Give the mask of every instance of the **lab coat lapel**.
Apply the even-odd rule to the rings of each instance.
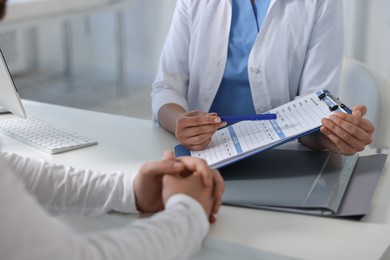
[[[227,60],[227,53],[229,38],[232,10],[231,0],[212,0],[207,4],[215,6],[209,6],[208,10],[213,10],[213,13],[208,13],[204,16],[207,18],[202,26],[203,29],[209,31],[209,32],[205,34],[209,39],[205,39],[203,46],[205,50],[210,49],[209,57],[204,57],[206,62],[203,64],[198,64],[198,66],[203,66],[203,81],[200,87],[205,89],[205,95],[200,97],[203,102],[205,111],[209,110],[217,92],[223,76]]]

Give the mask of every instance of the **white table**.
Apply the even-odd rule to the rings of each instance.
[[[390,244],[390,204],[389,195],[390,189],[389,162],[387,162],[379,185],[373,199],[372,207],[368,215],[359,221],[325,218],[278,212],[223,206],[220,210],[217,222],[211,228],[202,251],[193,259],[344,259],[362,260],[371,259],[380,259]],[[74,166],[78,168],[91,168],[103,171],[122,169],[135,172],[144,161],[160,159],[163,152],[177,144],[176,140],[171,134],[156,126],[150,121],[69,108],[28,101],[24,101],[28,115],[43,119],[69,130],[75,131],[98,140],[99,145],[57,155],[48,155],[35,149],[3,135],[0,138],[3,151],[14,152],[35,158],[43,158],[49,161]],[[104,215],[98,218],[70,217],[60,217],[72,228],[80,232],[91,230],[119,227],[129,222],[134,216],[116,214],[114,215]],[[9,117],[12,115],[0,115],[0,121]],[[381,259],[390,259],[390,251],[387,256]]]

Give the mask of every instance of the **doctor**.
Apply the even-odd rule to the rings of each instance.
[[[343,17],[342,0],[296,0],[292,1],[278,0],[178,0],[171,27],[164,46],[158,71],[151,94],[154,120],[175,135],[181,144],[192,150],[205,149],[217,129],[226,125],[218,115],[237,115],[261,113],[322,88],[337,92],[343,52]],[[345,154],[353,154],[364,149],[371,141],[374,128],[373,124],[362,117],[366,112],[365,106],[353,107],[353,115],[335,114],[323,120],[322,131],[301,139],[303,143],[317,149],[327,149]]]

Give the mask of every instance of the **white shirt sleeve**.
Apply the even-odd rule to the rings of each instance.
[[[182,194],[173,196],[169,200],[165,210],[149,218],[136,221],[123,228],[88,233],[81,235],[75,234],[61,222],[44,211],[40,204],[45,205],[54,212],[62,212],[68,209],[72,212],[90,213],[94,214],[105,210],[118,210],[133,211],[134,207],[133,182],[123,185],[122,181],[133,178],[123,173],[103,175],[92,171],[79,171],[61,166],[53,166],[48,163],[0,153],[0,206],[1,210],[0,219],[0,259],[142,259],[186,259],[192,255],[200,248],[202,241],[206,234],[209,226],[206,214],[200,204],[192,198]],[[131,205],[121,205],[122,202],[131,203]],[[83,206],[87,207],[87,211],[82,210]],[[96,190],[98,196],[94,199]],[[80,199],[74,194],[80,194]],[[60,190],[53,189],[58,186]],[[34,197],[27,190],[33,193]]]
[[[117,211],[127,213],[132,213],[137,212],[135,202],[132,184],[136,174],[127,174],[123,172],[100,173],[90,170],[77,170],[71,167],[67,167],[53,164],[43,161],[23,157],[13,154],[3,154],[4,159],[15,175],[23,182],[26,189],[36,197],[40,204],[53,214],[71,214],[96,215],[111,211]]]
[[[188,58],[190,54],[189,45],[190,47],[190,30],[188,22],[189,19],[188,14],[190,7],[189,0],[178,0],[174,12],[171,25],[163,48],[156,77],[153,83],[151,96],[152,98],[152,104],[153,120],[158,123],[157,113],[161,107],[168,103],[174,103],[179,105],[189,111],[188,98],[189,70],[189,64],[190,60]]]

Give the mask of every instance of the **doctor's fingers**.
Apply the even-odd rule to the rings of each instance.
[[[181,117],[176,121],[176,125],[181,128],[185,128],[190,127],[208,125],[219,125],[223,124],[226,125],[226,123],[225,122],[221,123],[221,118],[216,115],[218,114],[212,113],[207,113],[201,112],[201,114],[195,114],[192,112],[187,112]]]
[[[211,135],[206,135],[188,138],[184,140],[180,140],[179,138],[180,143],[186,147],[188,149],[192,151],[197,151],[204,150],[208,146],[211,141],[212,137],[212,133]]]
[[[373,125],[367,120],[367,124],[364,124],[364,120],[361,124],[354,124],[347,120],[343,120],[336,116],[330,116],[329,119],[323,119],[322,122],[325,127],[329,129],[341,138],[345,140],[349,140],[353,141],[362,142],[368,144],[372,142],[372,134],[375,128],[372,126],[372,129],[368,126]],[[371,131],[366,131],[363,127],[367,128]],[[355,143],[348,142],[352,145]]]
[[[199,110],[193,110],[191,111],[186,112],[185,111],[184,116],[188,117],[199,116],[214,115],[218,115],[215,113],[209,113]]]
[[[361,151],[361,148],[360,150],[356,148],[351,146],[346,142],[335,134],[331,132],[325,133],[322,126],[321,131],[323,133],[324,133],[326,139],[325,144],[326,142],[326,148],[331,151],[334,152],[346,155],[352,155],[356,153],[357,152]]]
[[[218,125],[196,125],[191,127],[179,128],[177,125],[176,130],[179,131],[180,131],[183,136],[183,137],[187,137],[187,138],[200,135],[209,134],[214,134],[219,127],[220,129],[220,124],[216,124]]]
[[[352,113],[354,115],[356,115],[362,117],[367,113],[367,107],[363,105],[357,105],[359,106],[355,106],[351,107]]]
[[[356,110],[352,111],[356,114],[348,114],[339,112],[332,113],[329,117],[329,119],[333,121],[336,124],[342,127],[347,130],[347,127],[350,127],[350,124],[357,126],[368,133],[373,133],[375,130],[375,128],[371,121],[358,115],[354,115],[362,113],[361,110]]]
[[[216,131],[218,127],[212,126],[196,126],[198,127],[194,127],[186,128],[182,129],[177,127],[175,133],[176,138],[178,139],[181,144],[187,147],[194,146],[201,146],[196,150],[204,149],[207,145],[212,136]]]
[[[336,125],[332,123],[324,123],[323,127],[320,128],[321,132],[335,144],[340,152],[344,154],[353,154],[360,151],[364,150],[365,146],[370,143],[371,138],[370,135],[363,131],[365,133],[364,138],[362,136],[358,137],[363,139],[361,140],[355,136]]]
[[[339,153],[340,154],[341,152],[337,146],[329,137],[324,134],[322,134],[321,139],[321,143],[324,148],[329,150],[330,151],[335,153]],[[323,126],[321,129],[321,133],[323,131],[322,128],[324,128]],[[329,133],[328,135],[330,135]]]

